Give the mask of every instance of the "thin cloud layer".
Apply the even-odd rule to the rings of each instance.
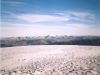
[[[9,23],[7,28],[7,25],[6,27],[2,27],[2,35],[3,33],[2,37],[7,37],[7,36],[11,37],[16,36],[14,37],[21,36],[39,36],[54,35],[52,36],[59,35],[70,35],[68,36],[73,35],[73,36],[88,35],[100,35],[100,34],[96,32],[100,32],[100,31],[97,27],[97,29],[91,26],[92,25],[88,25],[84,22],[89,21],[94,21],[92,20],[96,17],[94,16],[95,14],[87,12],[77,12],[73,11],[75,12],[60,13],[56,13],[52,15],[42,14],[18,14],[10,13],[12,16],[21,21],[21,20],[27,22],[27,24],[21,23]],[[71,20],[76,20],[74,21],[79,20],[76,22],[72,22],[70,23]],[[78,21],[84,21],[79,23],[78,22]],[[88,19],[89,18],[91,19]]]
[[[88,22],[93,23],[94,22],[96,18],[96,14],[92,12],[82,11],[64,11],[66,12],[55,13],[62,16],[69,15],[71,19],[72,20],[81,21],[82,23],[85,22],[83,23]]]
[[[84,1],[84,0],[64,0],[22,0],[24,1],[16,0],[2,0],[1,2],[1,6],[2,10],[1,13],[2,23],[2,27],[1,32],[2,30],[2,35],[3,37],[14,36],[26,36],[43,35],[100,35],[99,14],[98,10],[99,11],[98,7],[99,2],[94,0],[93,1],[87,0]]]
[[[40,14],[22,14],[16,15],[17,20],[18,19],[32,23],[39,22],[53,22],[66,21],[67,22],[71,20],[79,21],[86,22],[93,22],[93,21],[95,18],[95,14],[87,12],[78,12],[72,11],[74,12],[70,11],[72,12],[62,13],[55,13],[54,15]]]
[[[93,20],[92,19],[94,20],[95,18],[95,14],[89,12],[85,12],[79,11],[81,12],[73,11],[69,11],[68,13],[76,17],[81,18],[85,18]]]
[[[51,15],[47,15],[33,14],[21,14],[23,15],[18,15],[17,18],[25,21],[34,23],[37,22],[53,22],[62,21],[66,21],[70,20],[69,16],[61,16]]]
[[[51,36],[60,35],[65,35],[74,36],[78,36],[83,35],[81,36],[88,35],[100,35],[100,33],[97,32],[100,32],[99,28],[96,29],[93,27],[82,24],[71,24],[67,25],[67,23],[65,26],[61,25],[52,25],[54,26],[50,25],[38,24],[32,25],[34,24],[14,24],[16,25],[11,24],[9,24],[14,26],[9,27],[11,26],[6,27],[2,27],[2,37],[11,37],[26,36],[40,36],[53,35]]]

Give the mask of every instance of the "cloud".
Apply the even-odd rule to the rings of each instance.
[[[39,24],[34,24],[36,25],[30,24],[17,24],[13,25],[15,24],[9,24],[13,26],[7,26],[9,27],[5,26],[7,27],[2,27],[2,37],[11,37],[26,36],[40,36],[51,35],[55,36],[56,35],[70,35],[68,36],[72,35],[74,36],[87,35],[100,35],[100,31],[98,27],[98,29],[95,29],[94,27],[82,24],[71,24],[63,26],[61,25],[45,25],[41,24],[43,25]]]
[[[95,14],[94,13],[86,12],[70,11],[66,11],[68,12],[59,12],[61,13],[57,12],[59,13],[54,13],[53,15],[43,14],[22,14],[16,15],[16,17],[17,19],[32,23],[41,22],[62,22],[60,21],[64,22],[63,21],[67,22],[73,20],[78,22],[82,22],[85,23],[85,22],[89,23],[93,23],[95,19]]]
[[[95,18],[95,14],[88,12],[79,12],[73,11],[69,11],[68,13],[74,16],[80,18],[84,18],[82,19],[86,18],[89,19],[87,18],[91,19],[94,19]]]
[[[17,23],[9,23],[9,21],[6,25],[6,22],[4,22],[5,26],[3,24],[2,29],[2,37],[9,37],[7,36],[11,37],[16,36],[14,37],[19,36],[37,36],[52,35],[73,35],[77,36],[82,35],[100,35],[100,31],[99,28],[94,28],[97,27],[93,25],[93,26],[90,24],[86,24],[86,22],[88,22],[92,23],[93,19],[95,18],[95,14],[88,12],[83,12],[69,11],[71,12],[55,13],[51,15],[49,14],[27,14],[29,13],[25,14],[15,14],[10,12],[10,14],[8,11],[8,15],[9,14],[15,18],[16,20],[20,20],[20,23],[16,22]],[[76,21],[78,22],[68,22],[72,20]],[[80,21],[82,22],[79,22]]]
[[[23,14],[16,16],[18,19],[23,20],[29,22],[35,23],[36,22],[53,22],[62,21],[66,21],[70,20],[69,16],[62,16],[52,15],[48,15],[34,14]]]
[[[93,12],[81,11],[67,11],[63,12],[57,13],[56,14],[64,16],[67,15],[69,15],[72,20],[84,22],[93,23],[95,21],[96,17],[96,16]]]

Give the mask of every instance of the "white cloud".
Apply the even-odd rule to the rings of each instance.
[[[82,35],[100,35],[100,30],[98,29],[94,29],[93,27],[82,24],[72,24],[63,26],[61,25],[45,25],[41,24],[43,25],[39,24],[31,25],[23,24],[25,25],[20,24],[16,24],[14,25],[10,27],[11,26],[6,27],[2,27],[2,37],[9,37],[24,36],[40,36],[51,35],[55,36],[56,35],[73,35],[77,36]]]
[[[23,14],[16,16],[18,19],[23,20],[29,22],[35,23],[36,22],[55,22],[62,21],[66,21],[70,20],[69,16],[63,16],[51,15],[47,15],[33,14]]]
[[[70,20],[71,19],[78,21],[86,22],[93,23],[95,19],[96,15],[92,12],[80,11],[66,11],[64,12],[56,13],[56,14],[64,16],[69,15],[70,16]]]
[[[99,28],[95,28],[90,25],[87,25],[85,22],[92,22],[95,17],[95,14],[87,12],[81,12],[69,11],[71,12],[61,13],[56,13],[52,15],[38,14],[18,14],[8,13],[10,14],[14,17],[18,19],[19,20],[23,20],[27,22],[23,23],[22,21],[22,24],[18,24],[14,23],[16,24],[12,23],[13,24],[7,23],[8,24],[4,23],[5,24],[9,26],[7,27],[8,26],[3,26],[2,29],[2,37],[12,37],[16,36],[14,37],[19,36],[37,36],[52,35],[76,35],[74,36],[81,35],[100,35],[100,31]],[[84,22],[78,23],[78,21],[76,25],[76,22],[72,23],[74,22],[70,23],[69,20],[72,20],[73,18],[73,20],[84,21]],[[28,22],[27,23],[27,24],[24,23]]]
[[[93,23],[95,19],[95,14],[90,12],[85,12],[79,11],[81,12],[75,11],[69,11],[65,12],[62,12],[54,13],[54,15],[42,14],[20,14],[15,16],[17,19],[26,21],[27,22],[33,23],[40,22],[59,22],[64,21],[68,22],[70,20],[80,21],[84,23],[86,22],[91,23]]]
[[[88,12],[84,12],[80,11],[82,12],[70,11],[68,13],[76,17],[83,18],[87,18],[94,19],[95,18],[95,14]]]

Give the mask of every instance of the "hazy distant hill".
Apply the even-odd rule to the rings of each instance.
[[[52,36],[46,36],[42,37],[41,36],[37,37],[19,37],[13,38],[15,37],[9,38],[5,38],[0,40],[0,47],[7,47],[18,46],[33,45],[89,45],[96,46],[100,46],[100,36],[54,36],[56,37]]]

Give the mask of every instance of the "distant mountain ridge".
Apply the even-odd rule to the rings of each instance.
[[[5,38],[0,40],[0,47],[8,47],[19,46],[34,45],[89,45],[96,46],[100,46],[100,36],[43,36],[45,37],[41,36],[37,36],[39,37],[15,37]]]

